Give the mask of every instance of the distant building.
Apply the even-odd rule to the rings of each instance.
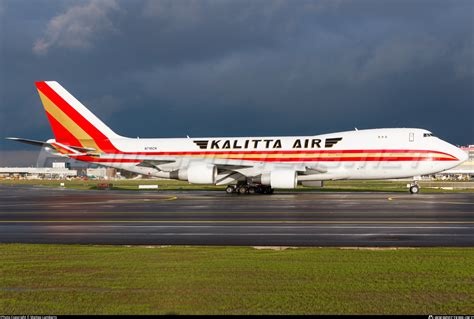
[[[468,154],[469,155],[469,159],[470,161],[474,161],[474,145],[470,145],[466,147],[461,147],[461,149],[465,150]]]
[[[98,167],[100,168],[87,168],[86,173],[87,177],[89,178],[108,179],[113,179],[116,177],[116,173],[117,173],[116,169],[112,168]]]
[[[90,178],[105,178],[106,174],[106,168],[100,167],[102,168],[87,168],[86,173],[87,177]]]
[[[66,163],[64,162],[53,162],[52,165],[53,168],[66,168]]]
[[[61,179],[79,176],[77,170],[70,169],[66,162],[52,162],[50,167],[0,167],[0,177],[6,178],[7,177],[23,178],[28,179],[41,179],[45,178],[50,179]]]
[[[77,171],[66,168],[50,167],[37,168],[35,167],[0,167],[0,177],[18,177],[30,179],[39,179],[43,178],[58,179],[62,179],[70,177],[77,177]]]

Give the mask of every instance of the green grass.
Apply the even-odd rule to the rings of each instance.
[[[330,248],[305,248],[280,251],[258,250],[248,247],[176,247],[156,248],[108,246],[2,244],[0,248],[0,312],[6,314],[203,314],[454,314],[474,313],[474,248],[441,248],[382,250],[353,250]]]
[[[186,182],[173,180],[155,180],[151,179],[139,180],[115,180],[111,181],[89,180],[84,180],[76,179],[68,181],[68,180],[5,180],[0,180],[0,184],[9,185],[29,185],[49,187],[60,187],[60,183],[64,183],[66,188],[77,189],[97,189],[97,184],[104,182],[113,184],[115,190],[138,190],[138,185],[147,184],[154,184],[159,185],[159,190],[206,190],[223,191],[226,186],[198,185],[190,184]],[[299,186],[295,189],[282,191],[299,192],[311,191],[334,192],[340,192],[347,191],[356,192],[365,191],[398,192],[408,192],[406,185],[406,181],[363,180],[361,181],[326,181],[323,188],[317,187],[305,187]],[[426,182],[420,182],[423,193],[437,193],[441,192],[445,193],[460,192],[474,192],[474,188],[466,189],[456,189],[450,190],[429,188],[423,187]],[[438,181],[440,182],[428,182],[433,185],[443,186],[447,182]],[[448,182],[451,184],[458,182]]]

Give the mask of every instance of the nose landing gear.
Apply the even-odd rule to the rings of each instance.
[[[409,188],[410,193],[413,194],[418,194],[420,192],[420,188],[418,184],[416,183],[418,182],[414,182],[412,183],[407,185]]]

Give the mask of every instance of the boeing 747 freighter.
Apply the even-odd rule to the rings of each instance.
[[[357,180],[405,178],[435,173],[455,167],[467,159],[467,154],[457,147],[434,136],[428,130],[413,128],[387,128],[358,130],[310,136],[209,138],[129,138],[118,135],[107,126],[56,81],[36,82],[36,86],[55,137],[44,142],[20,138],[8,138],[17,141],[44,147],[53,154],[73,158],[77,160],[125,170],[144,175],[187,181],[194,184],[227,185],[226,193],[272,193],[275,188],[295,188],[298,184],[311,185],[320,181],[353,179]],[[410,192],[419,193],[419,186],[414,181],[410,187]]]

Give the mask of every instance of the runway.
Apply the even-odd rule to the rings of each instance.
[[[277,192],[273,195],[228,195],[223,192],[207,191],[154,191],[150,192],[126,191],[89,191],[22,186],[0,186],[0,243],[117,244],[124,245],[203,245],[342,246],[474,246],[474,193],[426,194],[411,195],[407,193],[346,193],[308,192],[294,193]]]

